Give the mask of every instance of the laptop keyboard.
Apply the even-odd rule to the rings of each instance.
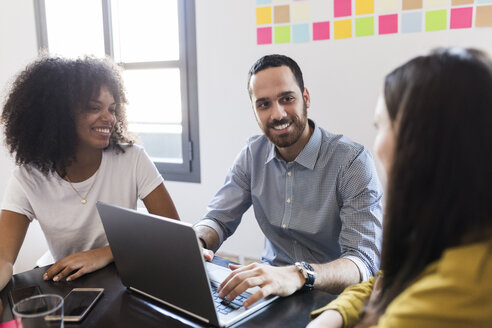
[[[212,295],[215,303],[216,311],[222,314],[227,314],[235,310],[239,309],[242,305],[242,303],[251,295],[245,292],[237,296],[234,300],[230,301],[224,300],[226,299],[221,299],[218,294],[217,287],[212,284],[211,287],[212,291]]]

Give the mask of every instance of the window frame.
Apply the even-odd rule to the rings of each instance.
[[[150,62],[130,63],[116,62],[123,70],[140,69],[165,68],[180,68],[182,126],[181,141],[183,163],[153,162],[165,180],[201,183],[200,166],[199,137],[198,106],[197,65],[195,15],[195,0],[177,0],[178,7],[179,43],[180,58],[176,60]],[[33,0],[34,4],[38,47],[40,53],[49,51],[46,16],[45,0]],[[114,60],[114,55],[112,29],[112,21],[111,0],[101,0],[103,16],[104,53]]]

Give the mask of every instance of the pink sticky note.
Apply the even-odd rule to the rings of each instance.
[[[262,28],[257,28],[257,43],[258,45],[265,44],[271,44],[272,42],[272,27],[260,27]]]
[[[330,25],[329,21],[325,21],[327,22],[319,22],[313,23],[313,40],[328,40],[330,37]]]
[[[351,16],[351,0],[334,0],[334,17],[342,17]]]
[[[472,26],[473,7],[465,7],[463,8],[452,8],[451,10],[450,27],[452,29],[467,28],[471,28]]]
[[[18,327],[16,323],[16,320],[12,320],[7,322],[1,323],[0,324],[0,328],[16,328]]]
[[[379,34],[390,34],[397,33],[398,31],[398,14],[393,14],[389,15],[383,15],[379,16]]]

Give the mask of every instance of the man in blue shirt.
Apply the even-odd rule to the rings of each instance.
[[[250,68],[248,87],[256,119],[264,135],[252,137],[236,159],[228,174],[224,185],[209,204],[208,213],[195,226],[203,248],[216,251],[225,239],[233,234],[241,220],[243,213],[252,205],[258,223],[266,238],[261,264],[257,263],[246,266],[230,266],[235,271],[219,286],[219,296],[231,300],[250,287],[259,286],[260,290],[242,304],[246,307],[271,294],[287,296],[300,289],[320,288],[332,293],[339,293],[346,287],[364,280],[375,274],[379,267],[382,230],[381,186],[376,173],[372,157],[366,148],[342,136],[329,133],[307,118],[307,109],[310,105],[310,95],[303,82],[302,73],[295,61],[283,55],[269,55],[261,58]],[[214,252],[205,250],[205,257],[211,259]]]

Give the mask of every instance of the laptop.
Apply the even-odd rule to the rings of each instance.
[[[279,296],[274,296],[262,299],[247,309],[242,306],[242,301],[258,290],[258,286],[248,290],[231,302],[227,302],[219,298],[216,289],[232,270],[204,260],[201,248],[194,229],[189,223],[166,218],[100,202],[96,206],[100,216],[114,257],[114,261],[123,283],[129,289],[158,301],[208,324],[220,327],[227,327],[249,316],[274,301]]]

